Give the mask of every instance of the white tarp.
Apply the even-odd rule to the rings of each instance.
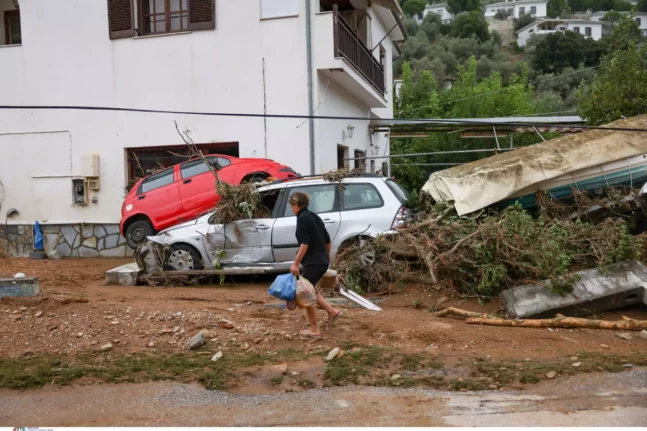
[[[642,154],[647,153],[647,132],[639,132],[601,130],[591,130],[579,134],[565,136],[542,143],[522,148],[445,170],[433,173],[422,190],[430,194],[438,202],[453,202],[458,215],[468,214],[511,197],[517,192],[538,183],[578,170]],[[625,128],[647,128],[647,114],[607,124],[608,127]]]

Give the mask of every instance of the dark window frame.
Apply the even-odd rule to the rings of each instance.
[[[592,27],[585,27],[585,36],[588,37],[592,37]]]
[[[157,0],[138,0],[138,16],[140,35],[144,36],[166,34],[186,32],[190,31],[189,26],[189,9],[188,4],[189,0],[178,0],[179,10],[175,11],[171,11],[171,0],[162,0],[164,7],[164,12],[157,12]],[[157,20],[151,21],[152,31],[146,31],[146,22],[150,17],[164,16],[164,31],[157,31]],[[173,17],[174,14],[179,14],[180,26],[179,30],[172,30],[172,19],[178,19]],[[153,13],[144,13],[144,1],[148,1],[153,8]]]
[[[574,26],[573,29],[574,32],[579,34],[581,33],[580,28],[579,26]]]
[[[537,7],[535,6],[531,6],[530,9],[530,14],[535,15],[536,15],[537,11]]]
[[[3,20],[4,18],[5,36],[5,45],[22,45],[22,31],[20,19],[20,9],[15,9],[13,10],[8,10],[4,11],[4,15]],[[10,23],[11,19],[17,17],[20,27],[20,42],[14,43],[11,39],[11,27]]]
[[[344,207],[344,202],[343,193],[339,193],[340,201],[340,212],[344,212],[359,211],[373,209],[383,208],[385,206],[385,202],[380,192],[374,184],[365,182],[355,182],[351,183],[343,183],[342,187],[344,190],[350,186],[370,186],[377,194],[380,200],[381,204],[378,206],[370,206],[358,208],[346,209]]]
[[[145,194],[173,184],[175,183],[175,167],[171,167],[151,175],[143,180],[139,187],[137,191],[137,195]],[[162,177],[168,174],[169,171],[171,174],[172,180],[170,183],[162,185],[153,189],[148,190],[144,192],[143,188],[146,183],[151,181],[155,177]]]

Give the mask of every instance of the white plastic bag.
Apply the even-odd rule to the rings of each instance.
[[[317,296],[316,291],[312,284],[306,279],[302,276],[299,276],[297,281],[296,294],[296,303],[299,308],[306,308],[311,307],[316,305]]]

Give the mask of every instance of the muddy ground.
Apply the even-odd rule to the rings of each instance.
[[[323,326],[323,340],[300,339],[298,332],[306,327],[305,313],[265,306],[279,302],[266,293],[272,278],[245,278],[230,280],[223,286],[211,285],[169,288],[104,286],[104,272],[127,261],[96,259],[54,261],[0,258],[0,279],[20,272],[40,278],[41,293],[35,298],[0,300],[0,366],[11,370],[15,377],[2,380],[4,387],[25,388],[50,384],[84,384],[108,381],[121,381],[118,370],[108,376],[105,370],[121,358],[149,362],[129,364],[141,378],[135,381],[166,379],[197,382],[238,393],[252,394],[294,391],[353,383],[382,386],[431,387],[454,390],[493,389],[520,389],[546,379],[547,372],[556,371],[556,379],[582,371],[603,372],[636,369],[646,361],[647,341],[634,332],[632,341],[617,337],[617,331],[513,328],[467,325],[462,319],[433,317],[428,311],[448,294],[410,285],[398,293],[381,298],[381,312],[341,306],[344,314],[333,327]],[[94,367],[67,373],[63,378],[59,369],[49,373],[41,372],[37,381],[27,375],[38,367],[50,368],[64,360],[73,365],[79,356]],[[484,313],[495,313],[499,308],[499,302],[480,304],[476,301],[449,297],[439,308],[451,306]],[[640,306],[601,315],[604,319],[617,320],[622,315],[647,320],[647,310]],[[202,329],[206,335],[206,345],[197,351],[188,352],[187,341]],[[326,354],[334,347],[341,347],[345,355],[329,364],[324,361]],[[150,362],[168,358],[182,362],[180,366]],[[224,358],[219,362],[211,362],[211,355],[221,351]],[[112,343],[112,350],[102,352],[100,347]],[[159,374],[154,371],[165,367],[172,371]],[[326,314],[321,310],[320,319],[325,322]],[[194,358],[188,365],[183,358]],[[99,362],[103,371],[96,371]],[[212,373],[205,377],[204,369]]]

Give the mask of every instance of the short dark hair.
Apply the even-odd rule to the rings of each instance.
[[[309,206],[310,201],[310,197],[306,193],[298,191],[292,194],[289,199],[289,203],[292,205],[296,205],[300,208],[304,208]]]

